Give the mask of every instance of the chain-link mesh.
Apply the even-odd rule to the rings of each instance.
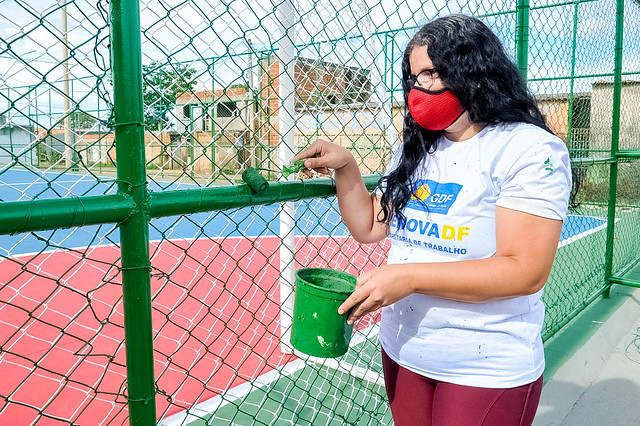
[[[113,73],[111,20],[113,2],[0,0],[0,332],[0,424],[121,424],[129,421],[131,381],[140,379],[127,373],[121,244],[118,225],[69,207],[66,215],[50,209],[41,223],[30,216],[43,200],[68,200],[83,208],[90,198],[117,194]],[[252,166],[271,182],[287,183],[279,171],[295,151],[322,137],[351,149],[363,174],[381,173],[400,138],[403,109],[400,64],[403,48],[419,26],[437,16],[460,12],[480,17],[499,35],[509,53],[516,58],[519,2],[429,2],[344,0],[332,1],[140,1],[144,136],[149,197],[167,192],[243,186],[242,172]],[[365,246],[354,242],[341,222],[333,197],[278,203],[278,199],[248,207],[222,192],[222,209],[174,216],[157,213],[150,223],[151,305],[156,420],[166,425],[211,424],[379,425],[392,423],[381,376],[376,313],[360,321],[347,354],[332,361],[291,353],[282,337],[289,331],[286,307],[292,300],[290,271],[312,265],[358,273],[384,263],[388,242]],[[604,0],[566,2],[529,2],[528,83],[552,129],[569,144],[580,189],[577,206],[566,221],[556,261],[544,296],[547,312],[543,335],[549,338],[607,287],[607,263],[619,277],[636,263],[640,246],[635,234],[640,224],[640,30],[640,6],[636,0],[624,0],[623,31],[616,33],[616,8]],[[622,37],[621,78],[616,87],[616,41]],[[50,225],[47,215],[61,217],[75,226]],[[288,180],[307,182],[301,175]]]

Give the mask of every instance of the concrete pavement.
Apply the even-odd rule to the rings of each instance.
[[[640,426],[640,289],[618,286],[614,286],[608,299],[598,299],[545,344],[547,367],[545,371],[545,383],[534,426]]]

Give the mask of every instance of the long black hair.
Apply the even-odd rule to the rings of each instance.
[[[551,132],[518,70],[506,53],[498,37],[479,19],[463,15],[451,15],[434,20],[422,27],[409,42],[404,52],[402,64],[404,104],[408,106],[408,97],[411,87],[407,81],[411,72],[409,58],[415,47],[426,46],[427,52],[439,77],[446,88],[457,97],[473,123],[495,124],[502,123],[530,123]],[[384,188],[381,199],[382,211],[378,221],[388,223],[393,216],[404,219],[403,211],[412,195],[412,175],[424,158],[436,149],[436,141],[442,132],[427,130],[418,125],[405,106],[402,149],[398,167],[380,180],[380,187]]]

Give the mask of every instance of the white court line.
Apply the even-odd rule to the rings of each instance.
[[[281,377],[292,375],[306,366],[306,361],[310,361],[327,367],[346,372],[354,376],[365,380],[379,386],[383,385],[383,380],[380,374],[376,375],[364,369],[351,365],[349,369],[338,360],[313,357],[295,351],[294,354],[300,358],[262,375],[250,382],[246,382],[231,389],[223,395],[218,395],[210,399],[197,404],[189,409],[172,415],[162,419],[158,422],[158,426],[184,426],[210,415],[226,405],[243,398],[257,388],[269,386]],[[369,339],[378,335],[378,324],[374,324],[355,334],[350,345],[355,346]],[[357,373],[366,372],[363,377]]]
[[[119,248],[121,243],[110,243],[108,244],[103,244],[88,246],[83,245],[79,246],[66,248],[56,248],[48,250],[23,253],[13,256],[8,254],[4,257],[8,259],[20,259],[27,256],[29,258],[41,254],[49,254],[58,252],[75,251],[81,251],[88,249],[111,248]],[[250,238],[278,238],[274,235],[267,235],[265,236],[260,236],[256,237],[252,236],[238,236],[216,237],[206,239],[212,241],[244,240]],[[158,243],[180,241],[194,242],[203,238],[186,237],[188,238],[162,239],[150,239],[149,244]],[[115,228],[117,224],[102,224],[105,225],[111,225]],[[103,226],[101,225],[88,225],[91,226]],[[4,259],[0,259],[1,262]]]
[[[192,422],[201,419],[214,413],[220,408],[232,402],[244,397],[257,387],[267,386],[274,382],[280,377],[292,375],[305,366],[304,360],[296,360],[262,375],[257,378],[252,382],[246,382],[231,389],[225,393],[224,398],[220,395],[199,403],[185,411],[177,413],[162,419],[158,422],[158,426],[172,426],[187,425]]]
[[[595,216],[586,216],[572,215],[576,217],[587,217],[606,221],[601,225],[597,226],[579,234],[573,235],[559,242],[558,247],[562,247],[576,241],[600,230],[606,228],[607,222],[606,218]],[[48,250],[23,253],[11,256],[8,252],[5,256],[12,259],[19,259],[23,257],[31,257],[40,254],[47,254],[60,251],[79,250],[90,248],[82,244],[81,246],[65,248],[56,248]],[[254,238],[267,238],[278,237],[274,235],[264,235],[260,236],[237,236],[215,237],[208,238],[211,240],[224,240]],[[167,239],[151,239],[149,243],[159,243],[165,241],[193,241],[201,238],[186,237],[185,238]],[[100,248],[119,247],[119,243],[111,243],[109,244],[101,244],[89,247],[94,248]],[[299,237],[325,237],[330,238],[330,236],[319,234],[309,234]],[[115,228],[117,224],[98,224],[89,226],[102,226],[111,225]],[[339,236],[332,236],[336,238],[348,238],[348,235],[341,235]],[[615,219],[616,223],[622,219]]]
[[[599,231],[606,228],[608,222],[606,218],[591,216],[577,216],[580,217],[589,217],[597,219],[604,220],[604,223],[579,234],[573,235],[559,242],[558,247],[559,248],[574,242],[589,235]],[[615,219],[614,223],[622,220],[618,218],[619,219]]]

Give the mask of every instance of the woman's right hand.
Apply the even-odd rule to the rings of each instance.
[[[345,147],[319,139],[314,142],[307,148],[303,150],[294,157],[294,161],[304,159],[304,173],[309,176],[315,171],[319,173],[328,174],[333,170],[337,197],[340,213],[344,222],[354,239],[362,243],[370,243],[380,241],[388,235],[388,226],[376,220],[380,212],[380,206],[379,197],[371,195],[364,183],[357,163],[353,155]]]
[[[323,174],[331,174],[331,170],[337,171],[345,167],[350,164],[356,165],[355,159],[351,153],[345,148],[333,143],[320,139],[318,139],[309,146],[294,156],[292,161],[304,159],[305,173],[309,175],[311,174],[310,170]]]

